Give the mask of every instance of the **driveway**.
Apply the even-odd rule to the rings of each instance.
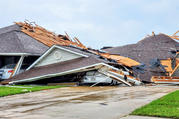
[[[126,115],[127,115],[132,111],[137,108],[150,102],[155,99],[167,94],[168,93],[179,89],[179,87],[163,86],[147,86],[149,87],[141,86],[135,87],[70,87],[47,90],[36,92],[17,95],[4,97],[0,98],[0,118],[6,119],[66,119],[117,119],[124,118],[126,119]],[[133,118],[130,115],[129,118]]]

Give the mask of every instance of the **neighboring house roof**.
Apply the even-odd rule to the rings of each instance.
[[[135,44],[128,45],[122,46],[106,49],[109,53],[119,54],[122,56],[128,57],[137,61],[145,64],[148,66],[147,71],[143,74],[139,74],[139,78],[144,81],[149,81],[150,83],[151,76],[165,75],[162,73],[158,73],[161,71],[159,70],[158,70],[159,72],[151,72],[149,66],[150,66],[149,62],[153,59],[157,59],[155,58],[161,59],[165,59],[172,58],[173,56],[171,52],[170,54],[170,51],[175,50],[179,50],[179,43],[175,41],[166,35],[164,34],[158,34],[160,35],[149,36],[147,37]]]
[[[84,67],[85,68],[88,70],[90,70],[90,68],[94,69],[95,67],[96,66],[101,64],[99,63],[104,63],[99,60],[93,57],[82,57],[80,58],[79,58],[67,61],[57,63],[43,66],[35,67],[29,70],[25,71],[25,72],[15,76],[5,81],[6,82],[13,82],[19,80],[24,80],[25,78],[26,82],[28,80],[32,81],[33,80],[38,80],[44,78],[48,78],[58,76],[64,75],[70,73],[70,74],[84,71]]]
[[[47,46],[36,40],[22,32],[19,26],[15,24],[16,25],[13,25],[6,27],[0,29],[0,55],[8,55],[6,54],[12,55],[14,52],[14,56],[17,52],[17,54],[24,53],[31,55],[40,55],[45,52],[48,48]]]

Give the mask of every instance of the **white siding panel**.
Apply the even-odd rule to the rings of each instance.
[[[82,56],[68,52],[67,51],[56,48],[45,57],[37,64],[36,65],[35,67],[42,66],[55,63],[74,59],[81,57],[82,57]]]

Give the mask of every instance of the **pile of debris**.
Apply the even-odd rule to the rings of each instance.
[[[138,75],[141,80],[147,82],[151,82],[155,81],[153,79],[157,77],[155,76],[166,76],[171,77],[176,76],[172,79],[177,79],[178,76],[179,78],[179,71],[178,73],[176,72],[178,68],[177,65],[178,65],[177,60],[178,62],[177,54],[179,50],[179,43],[172,39],[171,37],[164,34],[159,34],[157,35],[153,34],[152,36],[148,36],[146,37],[142,40],[135,44],[128,45],[124,46],[117,47],[106,49],[104,50],[110,53],[118,54],[123,56],[128,57],[142,63],[143,64],[145,64],[145,73],[141,74]],[[152,78],[152,75],[153,76],[155,77]]]
[[[26,71],[1,82],[1,84],[11,84],[28,83],[37,81],[50,80],[57,78],[61,79],[67,76],[67,77],[72,76],[73,80],[84,83],[86,82],[94,84],[92,85],[96,85],[99,83],[105,83],[107,82],[111,84],[121,83],[129,86],[136,85],[140,85],[141,81],[136,77],[136,73],[142,72],[141,64],[134,60],[120,55],[112,54],[106,52],[85,47],[77,38],[71,39],[68,34],[64,35],[58,35],[43,28],[39,26],[34,23],[20,22],[15,23],[19,26],[21,31],[30,37],[39,42],[50,48],[29,67]]]

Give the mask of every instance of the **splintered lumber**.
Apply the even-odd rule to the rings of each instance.
[[[139,66],[140,64],[140,63],[134,60],[127,57],[122,56],[118,55],[111,54],[107,53],[102,53],[94,52],[97,54],[101,56],[106,58],[115,60],[116,61],[120,64],[130,67],[135,66]]]
[[[179,36],[176,35],[179,33],[179,29],[178,31],[173,34],[174,35],[168,36],[173,39],[179,40]]]
[[[168,59],[164,59],[160,60],[160,63],[164,66],[166,67],[164,67],[166,71],[170,74],[171,74],[173,70],[172,67],[172,61],[169,57]]]
[[[117,81],[121,82],[128,86],[132,86],[132,85],[120,77],[115,75],[112,73],[107,71],[103,71],[99,70],[99,72],[104,74],[105,75],[110,77]]]
[[[160,84],[179,84],[179,77],[175,77],[165,76],[154,76],[150,79],[155,83]]]
[[[15,23],[21,27],[21,31],[37,40],[50,47],[53,45],[62,45],[67,46],[71,45],[85,49],[87,48],[82,44],[82,43],[77,40],[73,41],[71,40],[67,33],[65,34],[67,35],[57,35],[54,33],[49,31],[42,27],[35,24],[36,25],[33,25],[29,23],[25,22],[26,23],[21,22],[17,22]]]

